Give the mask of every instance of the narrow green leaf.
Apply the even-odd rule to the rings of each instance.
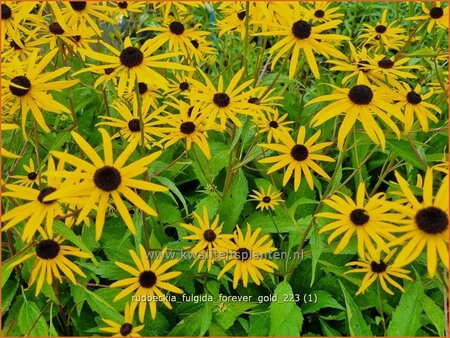
[[[387,335],[392,336],[415,336],[420,326],[420,318],[422,310],[421,305],[424,289],[421,281],[418,279],[407,286],[400,299],[399,305],[398,305],[393,313],[392,318],[387,331]]]
[[[349,294],[343,285],[340,280],[338,280],[341,288],[344,295],[346,305],[347,313],[347,317],[350,335],[353,336],[373,336],[370,329],[366,322],[365,322],[360,309],[355,303],[352,296],[349,295]]]
[[[1,305],[2,313],[5,313],[8,309],[15,295],[19,285],[15,280],[10,280],[5,283],[1,290],[2,294]]]
[[[315,297],[316,295],[317,302],[311,302],[305,303],[301,305],[301,309],[303,314],[314,313],[318,312],[321,308],[334,308],[342,310],[346,310],[343,306],[337,302],[329,292],[323,290],[314,291]]]
[[[412,165],[413,166],[422,170],[426,170],[425,169],[422,163],[418,158],[411,146],[407,141],[401,140],[391,139],[387,139],[386,142],[399,157],[403,159],[407,163]]]
[[[120,323],[124,320],[123,316],[106,301],[102,298],[93,292],[85,288],[83,289],[86,293],[86,300],[89,305],[93,311],[99,314],[102,318],[113,320]]]
[[[433,324],[436,328],[440,337],[445,335],[444,331],[445,325],[445,316],[443,311],[434,301],[424,294],[422,300],[422,305],[425,312]]]
[[[211,324],[212,320],[212,312],[210,306],[206,305],[209,303],[206,303],[201,309],[182,320],[168,333],[168,336],[204,336]]]

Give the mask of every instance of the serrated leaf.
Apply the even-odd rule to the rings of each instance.
[[[8,280],[2,288],[1,291],[2,298],[1,301],[1,305],[2,313],[4,313],[9,310],[8,309],[15,295],[19,285],[17,281],[13,280]]]
[[[212,312],[209,303],[205,303],[205,304],[201,309],[182,320],[168,333],[168,336],[204,336],[211,324],[212,320]]]
[[[33,302],[25,300],[20,309],[19,314],[17,318],[19,328],[23,335],[36,336],[48,336],[49,332],[48,326],[46,320],[41,314],[42,310]]]
[[[124,320],[123,316],[106,301],[102,298],[93,292],[85,288],[83,288],[86,293],[86,300],[92,310],[97,313],[103,318],[113,320],[120,323]]]
[[[301,309],[303,314],[314,313],[318,311],[323,308],[334,308],[342,310],[345,310],[345,308],[335,300],[329,292],[322,290],[317,290],[319,291],[314,291],[314,295],[315,294],[317,298],[317,302],[316,303],[312,302],[310,302],[302,304]]]
[[[269,335],[270,325],[270,317],[269,313],[265,312],[267,313],[258,313],[250,315],[249,322],[250,328],[249,326],[249,331],[248,335],[251,336],[267,336]]]
[[[300,334],[303,322],[303,318],[302,313],[294,301],[294,297],[290,300],[290,295],[294,295],[292,289],[288,282],[284,280],[276,288],[274,292],[275,299],[270,306],[270,318],[271,322],[269,336],[297,336]]]
[[[352,298],[349,294],[340,280],[338,280],[342,291],[343,292],[346,305],[347,313],[347,318],[349,330],[351,336],[372,336],[372,333],[368,325],[365,321],[363,317],[360,309],[355,303]]]
[[[238,317],[245,311],[249,309],[258,305],[259,304],[248,302],[236,301],[238,302],[225,302],[225,310],[222,312],[218,312],[214,314],[214,321],[218,324],[225,330],[229,329],[233,324]]]

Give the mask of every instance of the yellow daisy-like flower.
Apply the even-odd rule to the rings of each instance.
[[[28,112],[31,110],[32,115],[41,128],[46,132],[50,131],[43,116],[42,111],[43,110],[55,113],[70,112],[66,107],[54,99],[47,92],[51,90],[57,91],[68,88],[78,82],[77,80],[49,82],[70,70],[70,67],[61,67],[56,71],[43,73],[43,71],[49,64],[59,50],[55,49],[50,51],[38,62],[38,54],[36,50],[25,63],[15,63],[15,69],[11,71],[10,78],[2,81],[3,91],[2,100],[2,104],[5,105],[12,101],[11,112],[20,110],[22,115],[22,126],[23,136],[27,138],[25,130]]]
[[[24,62],[31,56],[33,52],[39,51],[39,47],[45,42],[41,39],[36,37],[36,30],[29,34],[26,38],[20,39],[20,42],[17,42],[12,38],[9,39],[9,49],[2,50],[2,56],[1,54],[3,60],[11,60],[14,58],[18,58]]]
[[[202,114],[208,116],[211,122],[215,121],[216,117],[220,117],[221,126],[225,128],[227,117],[238,127],[242,127],[242,122],[235,116],[238,114],[243,114],[252,115],[256,109],[246,101],[256,90],[251,90],[245,93],[243,92],[254,80],[249,80],[239,85],[238,84],[244,72],[244,68],[243,68],[237,72],[231,80],[225,91],[224,89],[223,76],[220,75],[217,89],[205,73],[199,70],[204,78],[207,85],[205,85],[198,81],[193,79],[198,91],[189,93],[189,97],[205,104],[202,108]]]
[[[128,18],[130,14],[135,13],[142,13],[144,8],[147,4],[143,1],[120,1],[116,2],[107,2],[107,3],[112,5],[110,12],[117,15],[122,15]]]
[[[264,278],[259,270],[261,270],[272,273],[278,268],[277,264],[264,257],[277,249],[273,246],[273,242],[268,234],[259,237],[262,228],[258,228],[252,233],[250,224],[247,224],[247,228],[245,238],[239,226],[237,226],[233,236],[234,242],[230,242],[228,248],[231,252],[232,256],[231,260],[224,266],[218,276],[218,280],[228,271],[234,267],[233,288],[236,289],[240,279],[242,279],[244,287],[248,286],[249,276],[255,284],[260,285]]]
[[[80,224],[87,215],[97,204],[96,221],[96,240],[100,239],[105,221],[106,211],[110,196],[114,201],[117,210],[132,234],[136,235],[136,229],[127,208],[122,199],[122,195],[131,203],[144,212],[152,216],[158,215],[133,189],[137,189],[156,192],[162,192],[169,191],[166,187],[134,178],[147,170],[147,166],[160,156],[161,150],[142,158],[126,166],[124,165],[139,143],[135,140],[128,144],[121,154],[114,161],[111,139],[110,135],[103,129],[99,128],[103,141],[104,159],[100,158],[95,149],[78,134],[74,132],[70,133],[75,141],[92,163],[81,159],[73,155],[57,151],[51,151],[53,155],[82,170],[84,173],[61,171],[55,174],[67,177],[83,177],[82,182],[75,185],[69,184],[44,198],[44,202],[50,199],[72,196],[87,196],[83,208],[80,212],[76,223]]]
[[[29,160],[29,164],[24,164],[23,167],[27,174],[28,175],[16,175],[10,176],[15,179],[17,180],[13,183],[20,185],[28,187],[32,187],[36,184],[39,184],[39,182],[44,183],[47,181],[41,177],[41,175],[34,165],[34,162],[31,157]]]
[[[390,103],[396,96],[387,88],[364,85],[356,85],[349,89],[338,88],[331,94],[318,97],[308,102],[305,106],[320,102],[329,101],[335,101],[322,109],[314,115],[311,121],[311,126],[316,127],[333,118],[343,113],[346,114],[339,129],[337,147],[342,150],[345,139],[358,119],[361,122],[364,129],[370,139],[384,150],[385,148],[385,130],[382,130],[375,120],[374,116],[378,117],[400,138],[400,132],[397,126],[391,119],[391,115],[403,122],[404,118],[398,107]]]
[[[131,92],[137,79],[138,82],[144,82],[158,85],[165,90],[168,80],[153,69],[158,68],[188,70],[192,70],[192,68],[178,63],[167,61],[170,58],[179,55],[179,53],[168,53],[156,55],[152,55],[161,45],[161,41],[155,43],[154,39],[147,40],[140,48],[132,46],[130,37],[126,37],[124,43],[124,48],[121,52],[112,46],[100,41],[106,48],[114,54],[114,56],[107,55],[91,50],[86,50],[85,53],[88,57],[106,63],[99,66],[91,66],[76,73],[74,75],[89,71],[102,70],[112,68],[111,74],[119,78],[117,90],[118,96],[121,97],[125,91]],[[104,79],[95,81],[94,87],[98,86]]]
[[[316,60],[313,51],[317,52],[328,58],[330,55],[340,59],[346,59],[345,55],[330,43],[349,39],[347,37],[337,34],[323,34],[324,31],[337,27],[342,21],[340,20],[334,20],[318,25],[314,26],[307,22],[308,18],[305,17],[304,8],[296,2],[289,11],[281,14],[285,23],[281,25],[273,25],[276,30],[256,34],[256,35],[281,36],[286,36],[271,47],[270,53],[274,53],[279,50],[275,56],[272,63],[272,70],[279,59],[291,50],[292,52],[289,71],[289,78],[292,79],[296,71],[301,49],[305,55],[309,66],[313,74],[316,78],[320,77]]]
[[[9,1],[1,4],[0,36],[0,40],[2,44],[2,51],[6,40],[6,35],[18,44],[21,44],[20,32],[22,32],[27,36],[31,33],[22,22],[28,17],[30,12],[36,4],[32,2],[13,1],[15,2]]]
[[[313,1],[315,2],[310,2],[311,6],[308,6],[306,14],[307,17],[314,22],[318,22],[322,23],[337,19],[343,17],[345,14],[336,12],[341,8],[339,7],[333,7],[329,6],[334,2],[332,1]]]
[[[163,25],[163,27],[156,27],[152,26],[141,29],[138,33],[145,31],[155,31],[160,32],[153,39],[155,44],[162,45],[168,42],[168,49],[172,52],[181,52],[184,57],[191,58],[200,59],[201,55],[191,41],[197,41],[202,39],[206,36],[211,34],[206,31],[201,31],[197,29],[202,25],[196,24],[192,29],[186,26],[193,21],[194,17],[190,15],[183,18],[176,19],[170,16],[170,21],[166,21]]]
[[[126,104],[119,101],[115,101],[112,106],[119,114],[121,118],[119,118],[108,116],[98,116],[102,119],[107,121],[98,123],[96,125],[106,125],[119,128],[121,130],[112,136],[113,139],[121,136],[125,138],[128,142],[137,141],[139,145],[145,144],[149,148],[155,140],[155,136],[160,137],[165,136],[164,132],[157,127],[160,123],[157,119],[161,113],[165,110],[166,106],[164,105],[155,110],[151,111],[149,105],[141,107],[142,115],[142,123],[140,120],[137,100],[133,100],[133,107],[131,111]]]
[[[1,122],[1,128],[0,128],[2,132],[5,131],[19,129],[19,126],[15,124],[5,123]],[[7,158],[19,158],[22,156],[18,155],[17,155],[3,148],[3,145],[1,148],[1,156],[3,156]]]
[[[207,210],[205,206],[203,209],[203,219],[195,212],[192,213],[198,223],[198,227],[191,224],[179,224],[183,228],[194,234],[187,235],[182,239],[198,241],[190,250],[194,254],[195,259],[191,267],[193,267],[199,260],[198,271],[199,273],[202,269],[206,261],[207,263],[207,271],[210,271],[211,267],[216,259],[217,253],[226,251],[225,247],[229,247],[229,242],[233,236],[226,234],[222,234],[223,222],[219,225],[219,216],[217,215],[212,223],[210,224]]]
[[[387,16],[389,10],[385,9],[382,14],[380,22],[379,20],[375,26],[364,24],[363,34],[358,37],[365,40],[364,44],[375,46],[376,50],[383,48],[387,50],[390,49],[398,50],[402,47],[405,40],[406,40],[405,29],[400,27],[396,26],[396,20],[390,23],[387,22]]]
[[[388,283],[404,293],[404,290],[402,286],[391,277],[392,276],[408,280],[412,280],[412,278],[407,275],[410,271],[401,268],[393,264],[387,264],[397,250],[393,250],[388,253],[384,259],[380,259],[380,251],[378,251],[372,255],[368,254],[366,259],[347,263],[346,266],[355,266],[354,270],[347,271],[344,273],[359,273],[363,272],[366,273],[362,281],[360,289],[357,291],[356,296],[362,293],[366,290],[378,279],[381,286],[388,294],[394,295],[394,292],[388,287]]]
[[[276,205],[279,205],[279,202],[284,202],[282,198],[281,197],[281,193],[277,192],[278,191],[271,192],[272,186],[269,186],[266,192],[261,186],[260,191],[254,190],[253,191],[254,195],[249,195],[252,199],[249,200],[253,201],[257,201],[259,202],[257,206],[256,205],[256,209],[260,209],[262,210],[267,209],[267,210],[271,209],[274,210]]]
[[[408,200],[408,204],[404,205],[394,202],[390,204],[393,209],[406,216],[406,218],[403,223],[407,224],[398,227],[400,232],[405,232],[397,239],[391,241],[390,246],[403,245],[403,246],[396,258],[394,263],[399,266],[404,266],[414,261],[426,247],[427,259],[427,266],[430,277],[434,277],[438,263],[438,255],[447,270],[449,266],[448,257],[448,247],[449,235],[448,228],[449,220],[448,216],[449,210],[449,180],[448,175],[443,179],[436,195],[433,198],[433,170],[428,167],[423,184],[423,201],[419,202],[409,187],[408,183],[399,173],[395,173],[398,182],[403,193]]]
[[[142,337],[139,333],[144,327],[146,325],[141,325],[137,326],[133,325],[133,321],[134,313],[130,311],[130,303],[125,304],[124,318],[124,322],[121,324],[116,322],[112,320],[102,318],[102,321],[110,327],[104,327],[98,328],[102,331],[114,334],[113,337]]]
[[[449,29],[449,16],[448,7],[443,8],[441,2],[442,1],[434,1],[429,9],[423,1],[422,4],[422,10],[427,15],[420,15],[404,19],[407,20],[429,20],[427,27],[427,32],[431,34],[431,31],[435,25],[444,28]]]
[[[171,304],[165,299],[161,290],[182,294],[183,292],[181,289],[169,283],[168,281],[181,275],[181,272],[176,271],[166,272],[172,267],[180,261],[177,259],[172,259],[162,265],[162,261],[167,249],[166,247],[161,251],[156,259],[150,263],[144,248],[141,244],[139,247],[139,257],[137,251],[129,250],[130,255],[135,263],[136,268],[120,262],[116,261],[115,264],[132,275],[133,277],[128,278],[112,283],[109,287],[115,287],[126,288],[119,293],[113,300],[116,301],[121,299],[133,292],[135,292],[136,299],[132,299],[130,309],[132,313],[138,306],[139,316],[139,320],[143,323],[148,301],[149,310],[153,319],[156,317],[158,300],[163,302],[166,307],[170,309],[172,308]]]
[[[369,72],[369,78],[375,83],[380,86],[382,86],[388,83],[395,87],[402,86],[396,79],[416,79],[417,77],[411,73],[412,71],[422,69],[423,67],[419,65],[410,65],[406,64],[412,59],[405,57],[397,58],[391,57],[387,57],[383,55],[377,55],[372,59],[370,61],[370,65],[366,66]]]
[[[258,127],[259,133],[267,133],[267,142],[271,143],[273,138],[275,142],[279,142],[280,139],[279,134],[289,134],[292,129],[288,126],[295,122],[291,121],[285,121],[288,116],[289,115],[285,114],[280,116],[278,110],[274,110],[274,112],[268,111],[264,114],[259,115],[254,121]]]
[[[243,1],[231,3],[232,2],[222,2],[217,10],[223,15],[223,19],[217,21],[217,27],[220,29],[219,34],[219,38],[223,36],[226,32],[239,32],[242,40],[245,38],[246,30],[246,20],[250,21],[249,22],[249,34],[255,31],[255,27],[253,27],[254,15],[256,8],[254,7],[254,3],[250,3],[249,13],[246,13],[246,3],[247,2]],[[248,14],[250,16],[246,18]]]
[[[83,258],[88,258],[92,257],[91,255],[71,246],[62,244],[65,239],[60,236],[53,237],[47,234],[43,229],[39,227],[39,231],[43,238],[34,247],[35,251],[25,255],[12,264],[11,268],[35,256],[35,260],[28,283],[29,286],[33,285],[37,280],[35,296],[38,296],[45,281],[48,285],[52,285],[54,279],[58,279],[62,284],[62,277],[60,271],[74,284],[77,284],[74,272],[79,276],[86,277],[82,270],[75,264],[69,260],[66,256],[73,256]]]
[[[53,224],[55,216],[63,216],[65,213],[60,202],[65,203],[79,203],[79,198],[70,195],[56,198],[46,199],[47,196],[60,189],[61,185],[61,177],[48,177],[47,184],[39,190],[29,187],[11,184],[6,184],[5,187],[8,190],[2,194],[5,197],[15,197],[29,202],[21,205],[20,205],[11,210],[7,211],[2,217],[2,222],[7,222],[2,225],[2,231],[6,231],[22,221],[27,220],[24,230],[22,234],[22,239],[26,242],[30,242],[39,226],[45,221],[46,229],[49,236],[53,236]],[[44,174],[48,175],[57,172],[63,171],[65,163],[63,160],[59,161],[57,169],[51,156],[48,161],[48,170]]]
[[[390,213],[391,207],[385,203],[383,194],[379,193],[369,198],[367,202],[365,200],[365,184],[361,182],[357,190],[356,199],[356,203],[349,197],[344,194],[342,198],[335,193],[331,198],[324,200],[324,203],[334,209],[336,212],[323,212],[316,214],[316,217],[327,218],[335,220],[321,228],[319,234],[330,231],[334,231],[328,238],[329,245],[334,239],[343,234],[339,244],[333,253],[338,254],[343,251],[348,244],[351,238],[356,234],[357,240],[358,254],[361,259],[366,258],[366,252],[372,255],[375,255],[376,250],[388,251],[386,240],[391,241],[397,238],[391,234],[399,229],[394,225],[396,221],[401,220],[403,216],[398,214]]]
[[[313,178],[311,173],[311,169],[326,179],[330,179],[327,173],[317,165],[315,161],[321,161],[334,162],[334,158],[324,155],[315,154],[315,152],[324,148],[332,144],[332,142],[325,142],[314,144],[320,136],[321,130],[317,131],[312,137],[305,141],[306,133],[306,129],[303,125],[299,130],[296,141],[288,134],[279,134],[279,140],[283,144],[260,144],[260,146],[283,154],[281,155],[265,158],[259,161],[261,163],[276,163],[268,170],[268,174],[287,166],[283,180],[283,187],[287,184],[292,175],[294,174],[294,190],[297,191],[301,183],[302,173],[305,177],[309,187],[313,190]]]
[[[175,79],[169,79],[170,83],[167,87],[168,87],[166,91],[165,90],[165,94],[170,95],[180,95],[187,96],[187,95],[190,91],[195,90],[195,85],[193,81],[192,80],[192,73],[188,73],[182,72],[181,74],[179,73],[174,73]]]
[[[207,138],[208,136],[207,131],[212,130],[223,130],[220,126],[214,124],[207,120],[208,117],[205,113],[200,104],[195,104],[192,106],[189,104],[180,100],[174,99],[175,103],[167,102],[168,105],[172,106],[178,110],[179,114],[171,114],[160,118],[160,124],[164,125],[168,125],[168,127],[162,127],[159,129],[167,134],[159,142],[164,143],[164,147],[166,148],[181,140],[186,141],[186,149],[190,150],[193,144],[197,144],[200,149],[207,159],[211,158],[210,150]]]
[[[400,94],[396,99],[396,106],[400,108],[404,111],[405,117],[404,123],[405,125],[405,135],[410,132],[414,122],[414,116],[416,116],[424,132],[428,132],[429,127],[428,124],[428,119],[435,123],[436,123],[440,120],[429,110],[432,110],[440,114],[442,113],[441,109],[437,106],[424,101],[428,99],[434,94],[432,89],[427,93],[423,95],[420,94],[421,90],[421,86],[417,84],[413,91],[408,84],[405,83],[396,88]]]

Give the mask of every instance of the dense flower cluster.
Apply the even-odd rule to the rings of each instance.
[[[279,275],[289,280],[296,266],[269,258],[273,252],[301,250],[313,227],[327,236],[329,252],[355,255],[359,258],[345,264],[365,273],[356,294],[366,291],[376,280],[388,294],[394,294],[389,285],[403,292],[403,280],[414,280],[406,266],[424,260],[429,278],[448,266],[449,182],[446,154],[447,135],[448,47],[444,43],[448,28],[448,7],[441,2],[410,4],[410,16],[403,21],[385,9],[352,25],[345,21],[345,8],[356,4],[325,2],[194,2],[88,1],[50,2],[6,1],[1,4],[2,122],[2,233],[9,251],[5,270],[28,288],[54,302],[59,288],[66,284],[73,288],[104,284],[116,291],[112,298],[125,316],[105,318],[116,310],[102,312],[97,332],[134,337],[144,333],[150,320],[173,305],[164,295],[221,287],[246,288],[252,283],[272,288]],[[195,256],[188,266],[171,253],[186,249]],[[436,148],[424,155],[436,135],[442,136]],[[312,217],[306,227],[298,225],[307,216]],[[302,205],[315,205],[306,215]]]

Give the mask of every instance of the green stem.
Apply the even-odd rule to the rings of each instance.
[[[380,282],[381,281],[377,280],[377,287],[378,305],[378,310],[380,314],[382,321],[384,334],[382,335],[386,336],[387,330],[386,325],[386,321],[384,316],[382,299],[381,297]]]

